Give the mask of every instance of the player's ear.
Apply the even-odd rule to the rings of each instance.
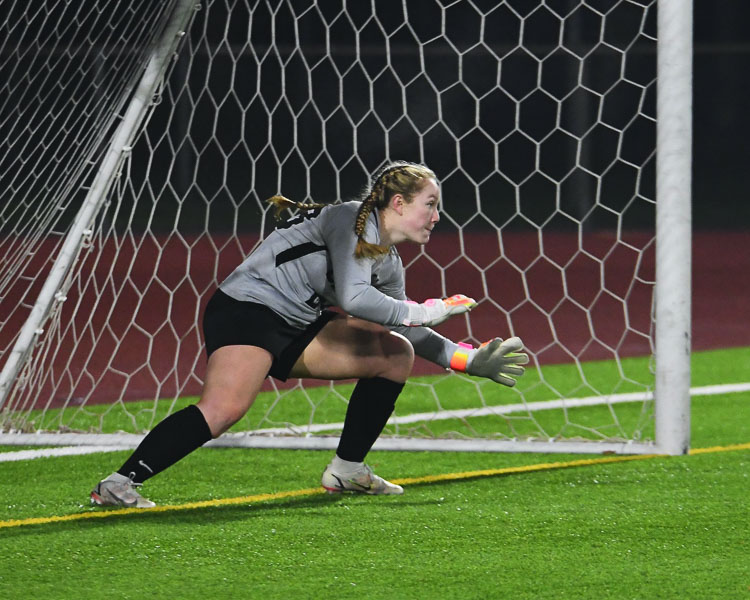
[[[403,213],[403,207],[405,203],[404,197],[400,194],[397,193],[392,196],[389,202],[390,207],[401,216]]]

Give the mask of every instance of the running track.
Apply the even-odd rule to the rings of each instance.
[[[615,347],[621,356],[647,355],[651,352],[644,331],[648,331],[650,310],[649,285],[631,283],[635,279],[653,279],[653,250],[644,234],[628,233],[621,244],[611,233],[588,234],[581,253],[575,235],[552,233],[539,240],[536,235],[505,234],[502,251],[494,234],[467,235],[463,244],[466,258],[453,263],[459,241],[456,236],[436,234],[421,255],[418,247],[400,248],[407,270],[407,293],[417,301],[440,293],[443,276],[447,291],[484,299],[467,320],[461,316],[445,323],[437,330],[454,339],[520,336],[539,364],[611,358]],[[122,287],[118,301],[108,285],[98,287],[99,306],[76,319],[79,327],[88,320],[94,332],[106,325],[105,334],[95,340],[90,334],[71,343],[76,347],[70,372],[80,374],[82,356],[94,356],[86,375],[74,387],[62,385],[55,393],[55,403],[91,394],[90,402],[108,402],[126,383],[126,399],[150,397],[156,381],[161,383],[160,395],[198,394],[206,362],[200,351],[200,335],[192,325],[214,288],[216,276],[220,281],[241,258],[243,250],[229,245],[216,263],[207,240],[197,239],[170,243],[158,262],[154,244],[128,250],[115,260],[112,247],[98,253],[104,259],[90,266],[101,284],[111,269]],[[698,232],[694,235],[692,344],[695,351],[750,345],[750,232]],[[138,307],[135,319],[138,329],[129,333],[118,351],[114,342],[133,318],[133,307]],[[0,310],[19,300],[23,291],[19,286],[0,301]],[[440,372],[432,365],[418,358],[415,374]],[[155,270],[163,284],[146,285]],[[76,301],[75,288],[69,292],[66,308]],[[242,242],[244,249],[252,247],[252,238]],[[169,295],[175,294],[168,319]],[[603,280],[607,292],[598,294]],[[6,324],[2,336],[13,330]],[[83,292],[93,298],[95,290]]]

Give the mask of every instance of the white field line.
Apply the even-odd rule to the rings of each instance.
[[[410,414],[402,417],[392,417],[388,422],[393,425],[425,421],[468,418],[565,408],[565,409],[651,400],[654,395],[650,392],[636,392],[604,396],[594,396],[561,400],[543,401],[469,409]],[[26,460],[38,458],[77,455],[133,449],[132,443],[126,445],[87,445],[16,451],[0,453],[0,462]],[[288,435],[292,434],[303,435],[325,431],[339,431],[344,425],[340,423],[312,424],[302,427],[289,427],[268,428],[233,434],[226,434],[222,437],[242,437],[250,435],[261,436]],[[690,396],[694,397],[746,392],[750,391],[750,382],[735,384],[722,384],[690,388]],[[4,441],[0,433],[0,445]]]
[[[467,418],[565,408],[564,409],[650,400],[654,397],[652,392],[635,392],[603,396],[593,396],[560,400],[531,402],[469,409],[416,413],[400,417],[392,417],[388,423],[393,425],[427,421]],[[235,434],[232,435],[265,435],[288,434],[292,431],[303,434],[342,429],[344,423],[328,423],[326,424],[312,424],[302,427],[290,427],[268,428]],[[750,391],[750,383],[715,385],[691,388],[690,396],[706,396]]]
[[[110,452],[128,449],[130,447],[124,446],[110,445],[112,446],[70,446],[55,448],[50,448],[35,450],[25,450],[0,453],[0,462],[5,462],[26,460],[40,458],[89,454],[101,452]]]

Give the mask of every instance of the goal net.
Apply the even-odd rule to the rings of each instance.
[[[331,2],[238,0],[205,3],[96,0],[96,10],[62,2],[4,2],[0,52],[0,161],[0,444],[135,443],[164,416],[197,399],[206,367],[199,318],[213,290],[274,226],[263,199],[278,193],[299,201],[332,202],[357,198],[373,173],[390,159],[423,162],[437,172],[442,188],[442,219],[428,246],[399,247],[406,269],[407,293],[416,300],[462,292],[480,301],[477,309],[436,328],[448,338],[478,344],[493,337],[521,336],[533,361],[514,389],[441,369],[419,359],[378,448],[591,452],[687,451],[689,356],[690,3],[679,0],[615,0]],[[353,383],[298,380],[282,384],[270,379],[248,416],[215,443],[260,447],[335,448]]]

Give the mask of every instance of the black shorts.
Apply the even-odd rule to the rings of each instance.
[[[275,312],[261,304],[236,300],[217,289],[207,304],[203,319],[203,329],[207,355],[209,356],[220,347],[232,345],[248,345],[267,349],[273,356],[273,362],[268,374],[282,381],[286,381],[293,366],[304,350],[319,332],[337,314],[332,311],[324,311],[318,319],[303,329],[292,326],[285,321]]]

